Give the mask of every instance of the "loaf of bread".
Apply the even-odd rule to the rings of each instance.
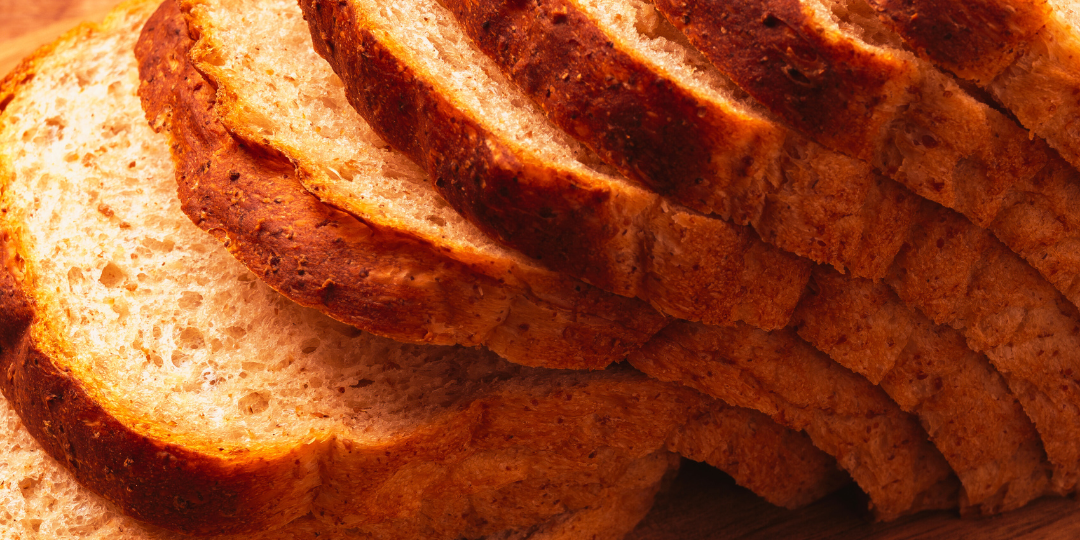
[[[483,350],[397,343],[356,330],[287,300],[260,281],[180,211],[168,138],[149,129],[140,106],[134,43],[155,5],[137,0],[121,6],[102,26],[82,26],[30,58],[0,84],[0,160],[5,271],[1,272],[0,389],[22,421],[4,407],[1,437],[13,443],[2,474],[5,511],[16,513],[7,532],[69,537],[172,538],[174,534],[133,525],[111,508],[168,529],[200,534],[247,534],[275,528],[274,537],[297,538],[347,532],[382,537],[619,538],[641,517],[674,459],[666,448],[717,464],[779,504],[802,504],[827,493],[845,481],[832,462],[803,436],[777,426],[762,415],[725,406],[679,386],[653,381],[624,366],[596,372],[557,372],[512,365]],[[176,161],[195,158],[172,132],[179,126],[223,134],[210,105],[213,94],[190,65],[146,78],[146,102],[187,90],[189,108],[176,107],[184,98],[158,103],[157,126],[171,134]],[[151,50],[181,36],[174,3],[159,11],[141,42]],[[259,164],[264,179],[284,171],[237,144],[219,146],[213,156],[223,162]],[[77,487],[76,482],[103,496],[109,506]],[[73,475],[63,477],[42,450]],[[42,448],[26,443],[29,433]]]

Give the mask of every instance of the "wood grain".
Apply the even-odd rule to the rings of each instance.
[[[866,498],[852,486],[802,510],[789,511],[773,507],[735,484],[729,477],[707,466],[686,462],[681,473],[669,490],[659,497],[655,509],[627,540],[703,540],[710,539],[753,540],[781,539],[802,540],[921,540],[926,539],[1037,540],[1080,539],[1080,509],[1075,501],[1067,499],[1043,499],[1023,509],[992,518],[961,519],[948,512],[925,513],[888,524],[871,523],[866,512]],[[0,0],[0,73],[6,74],[23,57],[83,20],[101,20],[114,0]]]

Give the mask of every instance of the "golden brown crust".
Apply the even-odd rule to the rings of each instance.
[[[711,0],[707,1],[659,0],[656,5],[713,63],[759,101],[772,109],[796,129],[832,148],[843,148],[861,159],[871,161],[870,149],[887,119],[876,110],[882,105],[896,101],[911,82],[912,73],[904,66],[884,61],[848,42],[826,39],[815,29],[816,23],[806,12],[802,0]]]
[[[923,56],[964,78],[987,84],[1026,50],[1029,42],[1045,24],[1045,18],[1051,7],[1045,0],[1012,1],[1008,0],[868,0],[885,23],[902,36],[907,44]]]
[[[661,311],[677,317],[719,324],[741,321],[768,329],[785,325],[810,271],[804,260],[766,247],[749,229],[677,208],[635,189],[634,194],[521,154],[488,132],[403,61],[395,43],[381,41],[355,6],[345,2],[301,1],[317,52],[327,59],[344,82],[349,101],[385,140],[424,166],[442,195],[464,216],[490,236],[537,259],[550,268],[563,271],[610,291],[646,299]],[[747,273],[745,260],[769,270],[762,274]]]
[[[868,277],[881,277],[900,244],[898,232],[909,224],[915,209],[913,197],[853,159],[829,152],[773,123],[703,98],[658,72],[618,44],[612,42],[591,16],[566,0],[534,0],[530,2],[445,2],[474,41],[522,90],[533,98],[555,124],[594,150],[626,176],[699,211],[719,214],[738,223],[752,225],[766,241],[788,251]]]
[[[814,274],[811,288],[816,294],[805,297],[793,319],[798,325],[799,335],[840,363],[881,386],[903,410],[917,415],[932,439],[964,484],[963,512],[990,514],[1013,509],[1050,492],[1050,469],[1037,432],[1003,378],[983,355],[971,352],[960,333],[949,327],[937,326],[901,302],[886,284],[848,278],[819,267]]]
[[[511,80],[540,104],[553,122],[594,150],[627,176],[702,212],[718,212],[720,205],[710,203],[718,190],[726,190],[725,180],[758,177],[768,157],[783,142],[783,130],[762,126],[758,130],[724,121],[723,111],[714,111],[687,90],[648,68],[613,43],[581,10],[565,0],[534,0],[527,2],[479,2],[453,1],[445,3],[483,52],[496,61]],[[727,170],[718,170],[712,154],[722,150],[724,163],[732,166]]]
[[[664,329],[650,343],[630,357],[631,364],[653,377],[668,381],[679,381],[734,405],[759,410],[787,428],[806,431],[816,446],[834,457],[869,496],[879,518],[888,520],[926,508],[925,504],[956,505],[959,484],[942,455],[930,442],[915,418],[902,411],[879,387],[833,362],[802,340],[791,330],[765,332],[744,327],[729,328],[707,327],[696,323],[677,322]]]
[[[272,286],[301,305],[312,306],[367,331],[405,341],[447,344],[484,344],[518,364],[599,369],[636,348],[666,323],[664,318],[642,302],[616,296],[554,274],[530,292],[482,274],[440,254],[435,248],[392,231],[382,231],[323,203],[303,189],[290,162],[270,149],[242,146],[225,131],[212,111],[214,90],[188,62],[185,54],[192,42],[178,13],[167,19],[150,21],[136,50],[145,84],[139,89],[151,124],[169,128],[178,169],[179,194],[185,211],[198,225],[224,241],[231,253]],[[564,308],[538,298],[532,293],[559,299]]]

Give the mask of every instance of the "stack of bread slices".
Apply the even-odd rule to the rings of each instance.
[[[82,25],[30,57],[0,82],[0,366],[1,416],[0,521],[4,538],[470,538],[622,539],[642,519],[683,458],[709,463],[774,505],[804,506],[853,481],[866,495],[875,519],[890,520],[932,508],[984,516],[1014,510],[1042,496],[1075,494],[1080,482],[1080,185],[1070,132],[1074,117],[1054,118],[1037,96],[1064,94],[1080,68],[1055,50],[1073,50],[1071,18],[1052,3],[1018,7],[995,0],[977,14],[961,4],[851,0],[536,0],[525,2],[443,0],[128,0],[99,25]],[[1033,99],[1017,88],[1041,80]]]

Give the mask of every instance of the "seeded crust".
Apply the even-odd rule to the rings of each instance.
[[[502,2],[446,2],[470,37],[558,126],[595,151],[627,177],[696,210],[754,227],[764,240],[786,250],[864,277],[881,277],[899,246],[898,232],[908,228],[916,206],[909,193],[877,175],[864,163],[823,149],[755,112],[730,96],[714,95],[693,87],[635,49],[577,3],[565,0],[539,0],[525,4]],[[660,20],[648,4],[636,6]],[[633,19],[635,6],[626,4],[626,16]],[[651,19],[638,13],[638,27]],[[665,26],[651,31],[664,36]]]
[[[802,340],[791,330],[765,332],[745,327],[730,328],[708,327],[695,323],[677,322],[664,329],[655,339],[630,357],[630,363],[650,376],[665,381],[680,381],[706,394],[738,406],[761,411],[780,424],[795,430],[805,430],[816,446],[836,458],[838,463],[871,498],[871,505],[878,519],[889,520],[925,509],[956,507],[959,483],[942,454],[927,440],[927,435],[915,418],[902,411],[883,391],[863,378],[840,366]]]
[[[800,336],[841,364],[878,385],[907,412],[917,415],[931,440],[942,453],[963,484],[961,513],[991,514],[1015,509],[1052,491],[1050,480],[1052,470],[1037,431],[1003,378],[983,355],[970,351],[961,333],[949,327],[933,325],[926,317],[904,304],[886,284],[846,277],[820,267],[812,274],[811,289],[815,293],[805,296],[792,320]]]
[[[184,210],[195,223],[225,242],[231,253],[271,286],[300,304],[317,308],[356,327],[401,341],[486,346],[512,361],[527,365],[566,368],[601,368],[636,348],[666,323],[665,318],[642,302],[613,295],[539,267],[522,258],[494,259],[467,265],[448,257],[439,248],[409,237],[409,232],[372,226],[320,202],[301,187],[293,163],[265,146],[255,153],[239,151],[240,143],[227,133],[212,113],[214,90],[179,56],[193,44],[186,31],[179,28],[157,32],[152,26],[146,30],[162,37],[144,41],[138,50],[145,79],[181,80],[192,91],[182,92],[160,85],[144,85],[141,90],[150,122],[160,128],[172,110],[204,109],[195,123],[172,122],[175,153],[186,156],[180,161],[179,192]],[[525,282],[511,282],[498,269],[510,265]],[[184,78],[178,79],[168,70],[184,67]]]
[[[593,373],[531,370],[503,363],[502,369],[522,377],[493,381],[465,402],[444,404],[445,410],[427,418],[417,410],[420,423],[391,436],[369,440],[354,433],[313,430],[294,443],[218,441],[173,431],[175,427],[127,408],[109,396],[112,382],[101,384],[113,371],[89,373],[87,365],[75,362],[62,318],[50,317],[62,292],[34,288],[46,265],[63,261],[62,252],[48,262],[25,256],[31,234],[11,218],[25,213],[9,205],[15,179],[32,173],[14,169],[5,144],[0,165],[5,182],[4,267],[0,275],[0,389],[46,452],[70,470],[81,484],[97,492],[126,513],[161,526],[200,534],[256,531],[279,526],[306,515],[338,527],[363,530],[370,527],[386,538],[479,536],[508,528],[526,526],[591,505],[598,490],[615,485],[633,461],[656,451],[703,405],[702,397],[675,385],[664,385],[625,368]],[[12,114],[27,114],[35,80],[46,80],[62,67],[80,74],[81,62],[102,62],[104,58],[78,54],[81,47],[116,35],[131,44],[154,5],[142,2],[124,5],[102,27],[83,26],[27,61],[0,85],[6,111],[0,112],[0,122],[17,124]],[[90,90],[127,91],[111,98],[135,105],[133,57],[128,78],[111,85],[93,79],[57,78]],[[457,353],[480,361],[485,352],[428,346],[432,361]],[[175,111],[168,121],[201,123],[185,115],[205,115],[205,107]],[[131,114],[128,137],[156,136]],[[254,316],[272,320],[280,306],[254,306]],[[52,110],[60,115],[101,114],[108,117],[110,110]],[[187,89],[164,78],[150,83]],[[553,501],[551,481],[565,491]],[[13,141],[10,132],[0,132],[4,141]],[[712,450],[700,447],[693,452],[711,454]],[[129,222],[127,229],[149,225]],[[91,220],[85,232],[95,234]],[[423,516],[444,516],[441,522]]]
[[[964,214],[978,225],[991,230],[1076,304],[1080,304],[1080,260],[1076,254],[1080,239],[1080,174],[1039,139],[1032,139],[1028,132],[1004,115],[973,98],[948,77],[899,47],[887,30],[876,27],[871,8],[862,1],[768,0],[714,4],[715,9],[700,9],[703,4],[664,0],[656,5],[717,65],[752,95],[800,131],[828,147],[864,159],[917,194]],[[1041,100],[1029,92],[1043,83],[1017,85],[1017,98]],[[842,102],[858,108],[845,112],[836,110]],[[1054,116],[1062,120],[1075,117],[1067,113]],[[863,10],[871,13],[870,18],[861,18]],[[877,81],[887,75],[888,83]]]
[[[748,229],[684,209],[618,179],[558,166],[523,152],[519,144],[497,138],[475,117],[481,112],[466,112],[456,96],[445,93],[440,83],[410,64],[412,58],[385,28],[376,28],[358,3],[301,2],[317,52],[327,59],[342,79],[350,102],[387,142],[423,166],[448,202],[488,235],[543,262],[547,267],[569,273],[606,290],[647,300],[665,314],[719,325],[741,321],[762,328],[780,328],[787,322],[809,274],[808,262],[765,245]]]

